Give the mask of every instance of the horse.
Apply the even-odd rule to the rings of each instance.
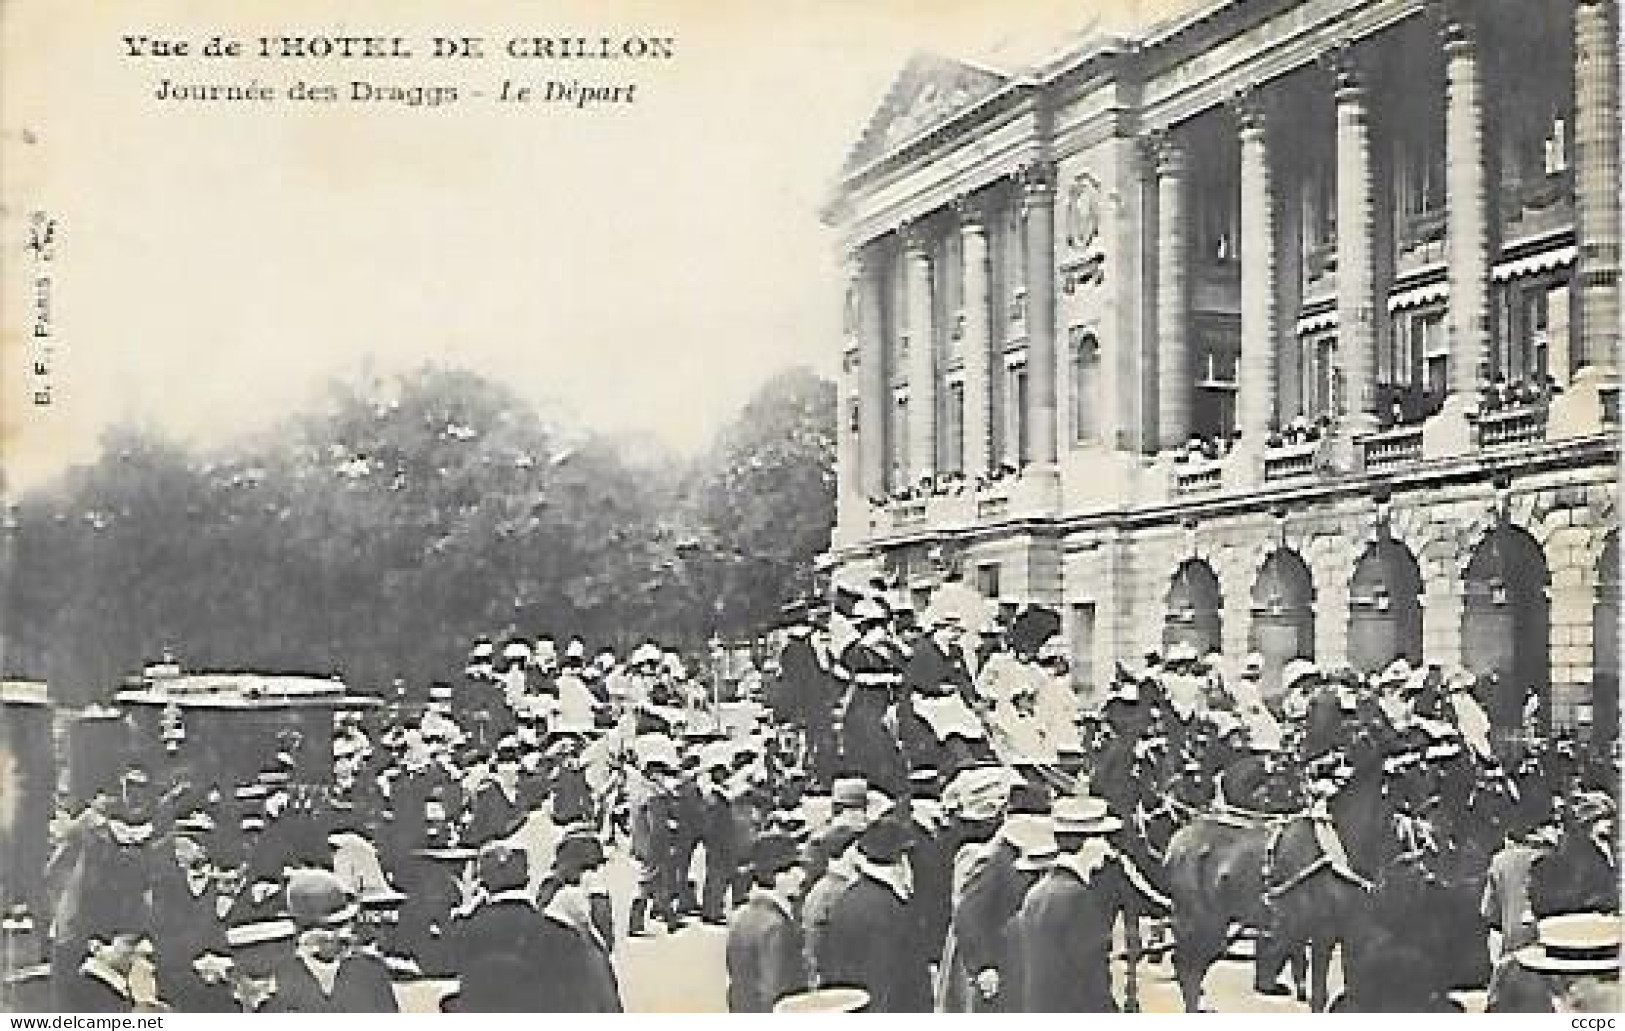
[[[1261,946],[1294,952],[1309,947],[1311,1007],[1318,1012],[1327,1009],[1329,965],[1333,949],[1359,935],[1373,885],[1364,878],[1353,879],[1335,869],[1318,838],[1315,818],[1307,814],[1248,819],[1229,814],[1204,814],[1172,836],[1164,863],[1165,878],[1174,903],[1175,967],[1186,1011],[1198,1011],[1206,972],[1228,946],[1231,924],[1254,927],[1265,933]],[[1368,751],[1356,760],[1352,775],[1329,801],[1330,814],[1355,870],[1376,868],[1398,848],[1383,799],[1381,756]]]

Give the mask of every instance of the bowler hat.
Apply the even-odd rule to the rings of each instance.
[[[360,906],[350,896],[341,880],[333,872],[323,869],[308,868],[293,871],[289,876],[286,897],[288,915],[301,927],[335,926],[350,922],[357,914]]]
[[[877,820],[862,832],[857,841],[857,848],[862,855],[873,861],[881,863],[894,863],[904,854],[915,839],[909,827],[897,820],[888,818]]]

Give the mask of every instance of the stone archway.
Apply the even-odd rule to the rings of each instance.
[[[1617,529],[1608,534],[1595,568],[1597,586],[1593,609],[1593,675],[1591,739],[1595,746],[1610,746],[1619,735],[1619,630],[1620,570],[1619,533]]]
[[[1538,700],[1531,729],[1544,736],[1551,723],[1549,569],[1541,546],[1527,531],[1507,523],[1491,530],[1473,551],[1463,576],[1462,651],[1465,666],[1489,682],[1480,699],[1486,706],[1499,744],[1513,748],[1523,741],[1525,702],[1532,693]]]
[[[1414,664],[1421,662],[1423,632],[1420,569],[1414,556],[1404,543],[1390,537],[1371,543],[1356,563],[1350,582],[1348,650],[1350,664],[1359,672],[1376,672],[1397,658],[1403,657]]]
[[[1222,599],[1217,576],[1207,562],[1194,558],[1186,561],[1176,570],[1167,597],[1163,644],[1165,650],[1171,650],[1175,644],[1189,644],[1201,655],[1219,650],[1221,645],[1221,628],[1220,615]]]
[[[1252,616],[1248,649],[1260,653],[1264,661],[1262,688],[1267,697],[1279,693],[1281,669],[1289,661],[1296,658],[1314,658],[1314,590],[1312,574],[1301,556],[1286,547],[1271,553],[1262,564],[1252,590]]]

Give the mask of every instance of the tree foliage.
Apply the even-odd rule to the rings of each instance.
[[[60,696],[79,701],[106,696],[122,677],[169,648],[190,668],[339,672],[360,689],[375,688],[393,678],[440,678],[460,667],[469,638],[478,633],[571,636],[620,650],[649,635],[695,648],[714,631],[737,632],[771,613],[826,542],[831,513],[833,389],[808,372],[796,370],[771,381],[705,457],[684,469],[631,460],[619,441],[547,423],[501,384],[467,371],[433,366],[393,379],[334,383],[322,402],[271,432],[209,454],[187,449],[150,431],[124,427],[106,434],[100,459],[20,501],[6,555],[3,660],[8,674],[45,677]]]

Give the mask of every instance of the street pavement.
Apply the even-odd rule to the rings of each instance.
[[[616,852],[606,870],[617,917],[617,936],[614,959],[626,1008],[629,1012],[667,1013],[726,1013],[725,929],[691,920],[687,926],[671,934],[660,923],[651,924],[651,936],[633,939],[626,936],[626,919],[635,884],[635,873],[629,859]],[[1290,997],[1264,997],[1253,993],[1251,961],[1243,958],[1226,958],[1213,967],[1206,980],[1207,1008],[1223,1012],[1308,1013],[1308,1005]],[[1140,993],[1144,1012],[1181,1013],[1182,1009],[1171,960],[1144,962],[1140,969]],[[403,1009],[413,1012],[434,1012],[440,996],[452,986],[445,982],[420,982],[399,987]],[[1482,1010],[1482,992],[1460,997],[1470,1011]],[[1121,999],[1124,963],[1120,959],[1113,970]],[[1340,986],[1340,975],[1334,963],[1330,985],[1334,998]]]

